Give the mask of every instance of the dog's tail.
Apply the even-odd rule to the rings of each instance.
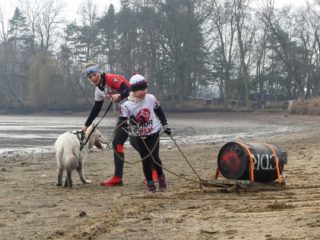
[[[66,166],[63,166],[67,169],[72,170],[77,168],[78,166],[78,158],[73,154],[69,154],[71,155],[64,156],[65,161],[64,165]]]
[[[79,152],[78,148],[76,148],[78,149],[74,148],[72,150],[73,156],[74,154],[75,159],[80,159],[80,150]]]

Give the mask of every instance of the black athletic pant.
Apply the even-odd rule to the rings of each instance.
[[[162,164],[162,163],[159,156],[159,132],[158,132],[149,136],[144,139],[139,138],[138,136],[137,141],[141,158],[145,160],[142,161],[144,174],[147,181],[151,181],[152,179],[152,168],[154,167],[156,170],[159,177],[163,175]],[[152,157],[149,153],[149,151],[152,151]],[[153,157],[156,162],[157,163],[153,163]],[[150,155],[147,157],[145,156]]]
[[[124,155],[124,144],[128,138],[128,133],[121,127],[119,127],[115,130],[112,144],[114,149],[114,157],[115,171],[114,176],[117,176],[121,178],[123,177]],[[137,142],[135,137],[130,137],[130,143],[139,153]]]

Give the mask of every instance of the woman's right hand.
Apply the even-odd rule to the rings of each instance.
[[[87,127],[85,126],[82,127],[82,131],[84,134],[87,130]]]

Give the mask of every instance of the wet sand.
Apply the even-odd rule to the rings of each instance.
[[[166,192],[146,195],[143,180],[143,173],[138,154],[131,149],[126,149],[126,160],[134,164],[125,164],[124,175],[124,186],[109,188],[99,186],[99,182],[111,176],[114,170],[112,150],[106,148],[103,152],[96,150],[90,152],[85,167],[86,176],[93,182],[87,185],[81,184],[76,173],[73,173],[74,189],[56,187],[56,163],[53,153],[11,156],[3,155],[0,162],[0,239],[151,239],[309,239],[319,239],[320,233],[319,143],[320,137],[319,117],[288,115],[284,113],[263,114],[203,113],[200,118],[209,118],[213,121],[234,121],[248,119],[254,123],[285,123],[289,125],[305,126],[304,131],[272,135],[262,138],[241,136],[240,140],[248,142],[265,142],[276,144],[288,153],[288,163],[285,167],[287,183],[285,188],[252,190],[227,193],[221,192],[219,188],[209,187],[199,187],[196,176],[173,144],[162,146],[160,153],[164,166],[179,176],[166,173],[169,185]],[[219,150],[226,142],[219,143],[195,144],[181,144],[180,147],[200,177],[207,180],[213,179],[217,165],[216,161]],[[169,117],[186,121],[200,116],[192,114],[178,115],[171,114]],[[194,180],[195,182],[185,180],[177,176]]]

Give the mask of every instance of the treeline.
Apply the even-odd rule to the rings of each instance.
[[[129,78],[133,70],[146,76],[150,83],[150,91],[166,102],[180,105],[187,100],[199,96],[201,89],[217,85],[220,90],[220,99],[226,107],[234,100],[249,108],[252,102],[263,102],[267,100],[300,99],[304,100],[320,94],[320,38],[319,9],[317,3],[307,3],[299,9],[288,6],[280,9],[275,8],[273,0],[258,1],[240,0],[121,0],[121,8],[117,13],[112,4],[101,15],[92,0],[85,0],[81,6],[78,20],[74,22],[66,22],[63,12],[63,3],[56,0],[22,0],[5,28],[6,23],[0,10],[0,109],[16,111],[43,110],[87,110],[92,102],[93,90],[83,74],[83,63],[95,61],[107,72],[117,73]]]

